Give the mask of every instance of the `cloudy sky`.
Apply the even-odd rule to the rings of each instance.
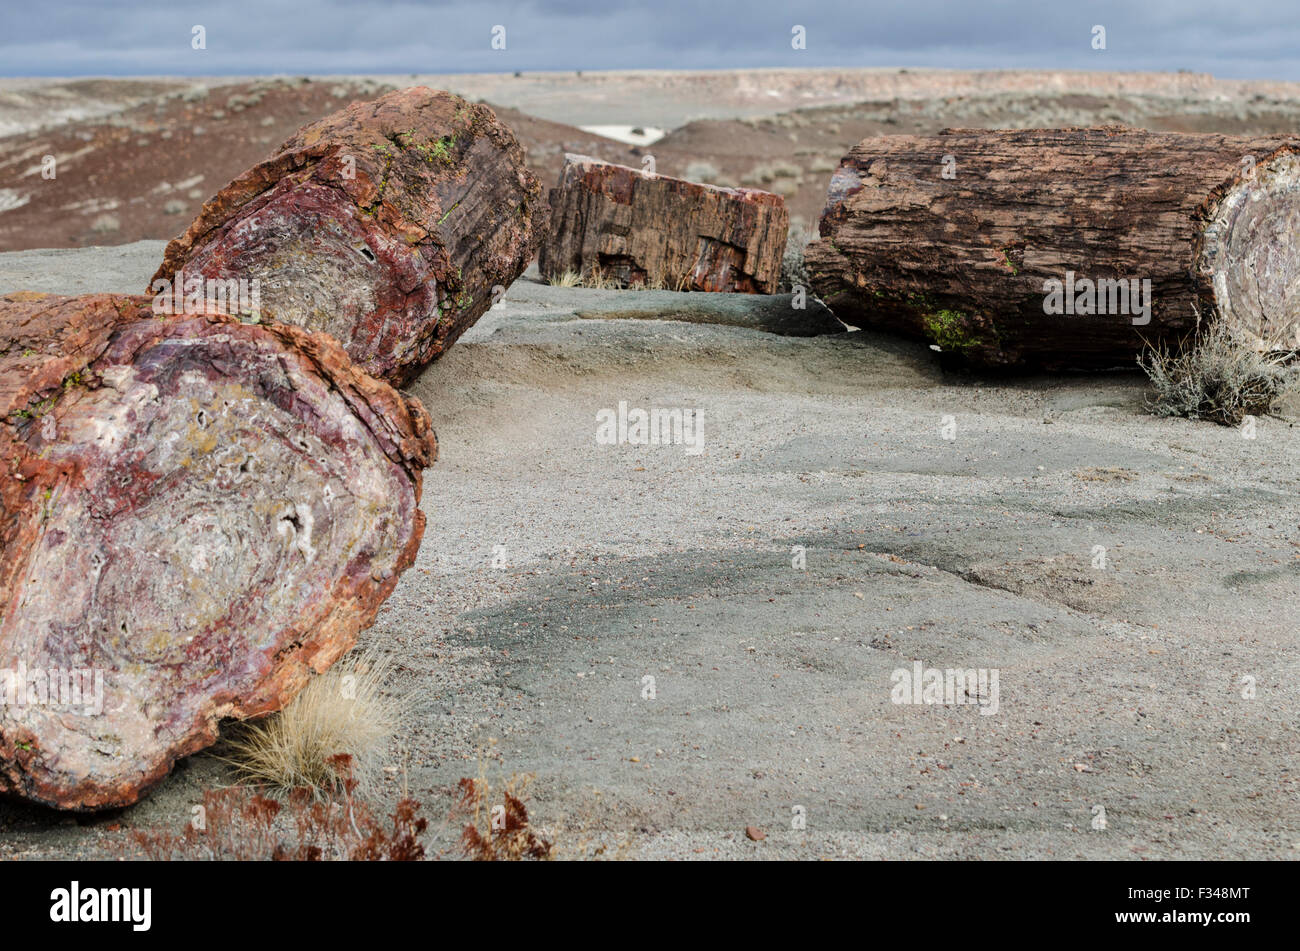
[[[1294,0],[887,0],[746,0],[602,0],[368,0],[207,0],[0,0],[0,76],[438,72],[652,68],[718,68],[780,66],[871,66],[1136,70],[1190,70],[1228,77],[1300,80],[1300,5]],[[806,28],[806,50],[792,49],[790,31],[796,24]],[[1106,27],[1106,50],[1092,49],[1093,26]],[[204,26],[207,49],[192,49],[193,28]],[[505,50],[491,47],[495,26],[505,26]]]

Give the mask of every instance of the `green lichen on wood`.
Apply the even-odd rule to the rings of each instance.
[[[443,136],[435,142],[432,146],[428,147],[426,151],[428,155],[447,164],[451,163],[452,150],[456,143],[456,136]]]
[[[438,222],[439,225],[443,224],[446,220],[456,209],[461,204],[461,200],[457,200],[440,218]]]
[[[407,131],[395,133],[387,138],[398,148],[412,150],[420,154],[428,164],[454,165],[454,150],[458,137],[453,134],[447,134],[423,144],[417,141],[415,128]],[[403,136],[408,141],[402,142]]]
[[[939,310],[937,302],[925,294],[912,292],[906,295],[904,299],[907,306],[919,312],[930,314]],[[950,313],[957,313],[960,317],[960,312],[947,312]]]
[[[944,351],[963,353],[975,348],[987,346],[986,340],[971,331],[972,320],[965,314],[959,311],[948,309],[942,309],[925,314],[922,319],[923,326],[926,336]]]
[[[1008,246],[999,249],[999,252],[1002,256],[1002,261],[999,263],[1007,267],[1013,276],[1018,276],[1020,272],[1019,268],[1015,264],[1011,259],[1010,254],[1012,248]]]
[[[15,410],[10,414],[19,419],[26,419],[39,418],[51,409],[55,402],[54,398],[50,397],[42,399],[32,399],[26,408]]]
[[[386,156],[386,162],[378,188],[377,194],[373,201],[361,208],[363,214],[371,216],[377,215],[377,210],[383,201],[393,163],[393,156],[382,149]]]
[[[84,369],[72,372],[63,379],[59,388],[52,391],[47,389],[47,396],[36,395],[30,398],[26,407],[14,410],[9,413],[9,419],[23,421],[40,418],[51,411],[63,393],[79,386],[86,385],[88,381]]]
[[[54,493],[53,489],[46,487],[41,494],[42,501],[39,516],[39,520],[43,524],[49,521],[53,516],[55,512]]]

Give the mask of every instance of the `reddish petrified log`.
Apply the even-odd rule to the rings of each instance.
[[[538,255],[541,276],[552,281],[569,272],[588,278],[597,277],[626,285],[688,290],[771,294],[777,292],[788,229],[788,214],[781,196],[753,189],[715,187],[643,172],[585,156],[567,155],[558,187],[550,192],[551,218],[549,233]]]
[[[1300,227],[1300,161],[1294,141],[1201,134],[1158,133],[1116,127],[1050,130],[953,130],[937,136],[882,136],[865,139],[849,152],[832,178],[819,235],[804,256],[815,291],[848,324],[891,329],[922,338],[969,364],[993,367],[1085,368],[1130,365],[1146,341],[1180,338],[1196,330],[1200,317],[1224,321],[1233,334],[1263,349],[1293,350],[1300,345],[1300,259],[1293,239]]]
[[[302,129],[272,157],[239,176],[208,202],[186,233],[171,242],[148,291],[158,295],[208,279],[257,280],[258,300],[235,309],[333,334],[366,370],[399,386],[442,353],[486,311],[527,266],[536,250],[546,211],[540,183],[526,170],[521,146],[489,108],[443,92],[415,86],[351,106]]]
[[[19,295],[0,298],[0,635],[0,789],[59,808],[83,810],[129,805],[166,774],[176,759],[214,743],[220,718],[257,716],[276,710],[351,647],[414,558],[422,535],[421,471],[437,454],[429,419],[420,404],[358,370],[332,338],[289,326],[247,324],[216,313],[158,318],[148,297]]]

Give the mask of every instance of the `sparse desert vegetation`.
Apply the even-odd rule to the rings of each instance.
[[[582,273],[574,270],[567,270],[551,279],[548,283],[554,286],[563,287],[577,287],[602,290],[624,289],[626,285],[596,268]]]
[[[338,781],[329,785],[337,791],[322,800],[311,789],[294,789],[283,802],[239,786],[204,792],[202,804],[192,809],[188,822],[180,832],[164,829],[135,829],[122,846],[124,852],[131,844],[151,860],[302,861],[414,861],[426,857],[421,839],[429,824],[420,814],[420,804],[406,797],[399,801],[386,822],[375,817],[369,806],[358,798],[348,756],[340,756],[330,759]]]
[[[686,290],[686,280],[673,284],[661,278],[630,286],[617,278],[595,269],[582,273],[569,269],[545,281],[552,286],[604,290],[659,290],[682,291]]]
[[[790,196],[797,192],[804,180],[803,168],[788,160],[758,164],[740,178],[741,185],[763,188],[785,196]]]
[[[1291,354],[1261,352],[1258,347],[1240,340],[1219,323],[1214,323],[1200,335],[1188,338],[1175,345],[1150,346],[1139,358],[1139,363],[1150,379],[1154,392],[1149,405],[1154,415],[1206,420],[1227,426],[1239,425],[1246,416],[1262,416],[1270,413],[1275,402],[1294,388],[1300,379],[1300,371]]]
[[[708,184],[718,184],[722,173],[717,165],[709,161],[697,160],[689,163],[682,174],[686,180]]]

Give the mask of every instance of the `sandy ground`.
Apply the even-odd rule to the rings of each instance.
[[[1260,423],[1253,441],[1233,429],[1145,415],[1142,378],[1129,374],[996,380],[942,375],[923,346],[861,332],[795,338],[754,329],[787,300],[550,288],[525,279],[413,387],[435,418],[442,456],[424,482],[429,527],[420,556],[363,640],[391,653],[411,712],[384,796],[396,797],[401,773],[437,821],[462,776],[532,774],[533,819],[559,832],[561,855],[586,855],[599,843],[638,858],[1300,858],[1299,727],[1300,511],[1294,405]],[[100,856],[132,826],[180,827],[203,789],[231,782],[219,760],[194,756],[137,808],[81,820],[10,804],[0,812],[0,856]],[[149,277],[163,244],[147,242],[112,248],[0,254],[0,290],[136,291]],[[692,408],[702,414],[703,449],[597,444],[597,413],[619,405]],[[926,667],[997,669],[999,708],[891,703],[891,674],[920,660]],[[434,849],[451,850],[456,831],[435,820]],[[806,569],[792,567],[795,545],[806,550]]]

